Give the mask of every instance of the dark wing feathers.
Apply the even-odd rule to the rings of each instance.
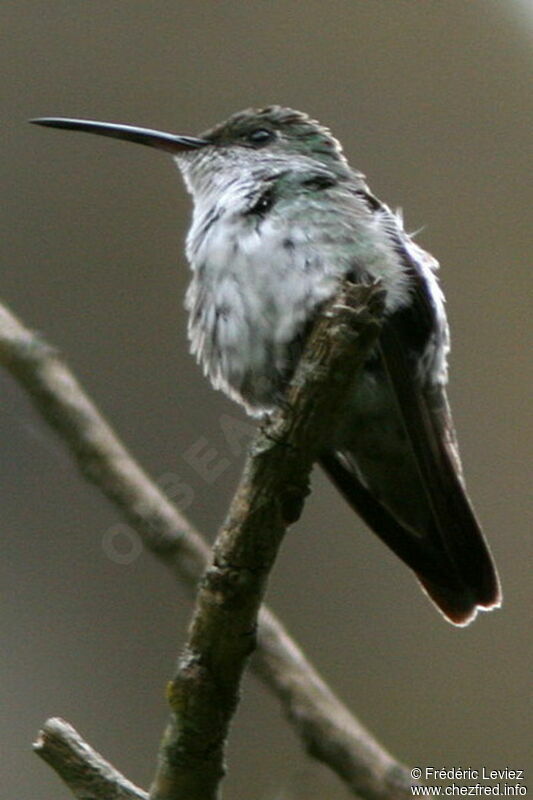
[[[413,370],[393,323],[384,326],[380,342],[380,354],[392,385],[406,431],[414,453],[423,486],[431,507],[441,548],[447,555],[460,578],[471,591],[478,606],[491,607],[499,601],[499,588],[493,564],[481,530],[475,516],[456,466],[457,456],[453,443],[453,423],[444,410],[447,404],[443,403],[439,409],[434,408],[436,388],[425,392],[414,378]]]
[[[341,453],[329,452],[321,457],[320,464],[328,476],[345,499],[364,521],[392,551],[412,569],[425,590],[441,610],[454,624],[463,625],[471,621],[476,613],[477,601],[471,590],[466,586],[456,572],[446,553],[431,543],[430,538],[421,539],[415,536],[398,522],[386,508],[369,491],[361,482],[354,470]]]
[[[342,453],[329,452],[322,455],[319,462],[326,473],[346,500],[357,512],[363,520],[395,554],[413,569],[424,573],[428,579],[438,582],[445,582],[449,575],[449,565],[442,562],[442,549],[433,545],[431,541],[424,540],[422,548],[420,539],[416,537],[405,528],[380,501],[376,499],[360,480],[350,462]]]
[[[342,453],[330,452],[322,457],[321,464],[336,486],[363,519],[392,550],[414,570],[424,588],[449,619],[457,624],[465,624],[475,617],[477,607],[492,608],[500,603],[500,590],[497,575],[488,549],[464,487],[454,428],[444,387],[437,384],[423,383],[416,371],[416,360],[434,328],[435,311],[429,289],[419,266],[409,252],[395,226],[390,226],[391,240],[410,279],[412,302],[407,309],[391,314],[384,324],[379,343],[379,359],[390,381],[407,436],[415,458],[422,486],[432,512],[433,524],[418,537],[400,523],[362,483],[353,464]],[[378,205],[385,215],[391,213],[368,193],[370,209],[379,214]]]

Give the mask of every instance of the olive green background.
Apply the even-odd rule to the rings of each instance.
[[[501,571],[505,606],[462,631],[447,625],[420,592],[408,570],[359,522],[318,472],[302,521],[288,535],[269,585],[268,598],[332,686],[394,754],[415,766],[528,769],[531,786],[531,546],[526,513],[528,478],[526,277],[530,269],[533,10],[517,0],[211,0],[105,2],[4,0],[0,6],[2,99],[2,249],[0,294],[25,321],[57,345],[122,437],[152,474],[178,492],[195,493],[187,513],[212,538],[227,506],[243,460],[232,454],[219,426],[222,413],[241,419],[241,410],[211,389],[187,352],[183,296],[188,277],[182,246],[191,206],[169,157],[143,147],[27,125],[26,118],[41,115],[68,115],[141,124],[192,135],[244,106],[280,103],[307,111],[334,129],[353,165],[367,173],[373,192],[393,206],[403,206],[408,230],[422,229],[418,240],[440,259],[452,330],[451,395],[469,488]],[[44,718],[61,714],[133,781],[148,785],[166,713],[164,690],[189,619],[190,601],[127,533],[114,538],[118,516],[98,492],[78,477],[65,450],[8,375],[0,373],[0,447],[2,543],[1,610],[2,795],[13,800],[60,800],[71,795],[29,747]],[[249,677],[231,734],[225,796],[234,800],[341,800],[349,795],[334,775],[306,758],[273,698]],[[214,447],[220,476],[208,483],[191,465],[190,447]]]

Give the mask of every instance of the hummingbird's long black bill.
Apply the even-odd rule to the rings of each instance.
[[[142,144],[171,153],[176,154],[200,148],[209,144],[208,140],[187,136],[177,135],[150,129],[127,125],[79,119],[48,117],[30,119],[31,123],[48,127],[78,130]]]

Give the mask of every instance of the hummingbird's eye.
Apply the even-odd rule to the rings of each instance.
[[[247,140],[251,143],[255,145],[260,145],[265,144],[272,140],[275,135],[273,131],[263,128],[258,128],[251,131],[247,134]]]

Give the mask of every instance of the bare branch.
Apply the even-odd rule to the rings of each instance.
[[[224,751],[229,724],[237,706],[240,682],[247,659],[255,646],[258,615],[269,574],[288,526],[299,518],[306,497],[311,469],[337,424],[339,408],[344,402],[379,333],[379,320],[383,306],[383,293],[375,287],[347,285],[326,308],[315,324],[288,390],[286,406],[274,414],[254,442],[226,520],[214,543],[212,560],[199,587],[187,644],[169,688],[169,701],[173,712],[160,749],[158,769],[150,794],[152,800],[217,800],[219,783],[224,773]]]
[[[141,537],[145,547],[168,567],[179,581],[193,591],[207,563],[209,548],[191,524],[147,476],[124,447],[55,351],[21,323],[5,306],[0,305],[0,361],[29,394],[39,412],[58,432],[71,452],[81,472],[109,498]],[[369,734],[360,736],[361,726],[341,703],[336,700],[274,615],[265,610],[261,616],[257,647],[250,667],[279,699],[309,752],[326,764],[344,780],[353,792],[371,800],[388,800],[407,796],[408,771],[385,752]],[[339,716],[329,716],[330,711]]]
[[[250,662],[252,670],[280,698],[283,708],[310,755],[328,766],[342,779],[355,795],[371,800],[405,800],[410,797],[413,781],[407,768],[394,759],[334,694],[271,612],[263,605],[259,617],[257,652],[253,654]]]
[[[75,796],[83,800],[147,800],[148,796],[144,791],[134,785],[85,742],[73,727],[60,718],[52,718],[45,723],[33,747],[34,751],[55,770]]]
[[[140,535],[147,548],[174,568],[179,578],[195,586],[208,557],[209,548],[194,528],[151,480],[128,452],[83,390],[70,370],[60,359],[54,349],[25,327],[5,307],[0,305],[0,361],[29,393],[37,408],[51,426],[57,430],[72,452],[82,473],[102,490],[107,497],[120,509],[125,518]]]

